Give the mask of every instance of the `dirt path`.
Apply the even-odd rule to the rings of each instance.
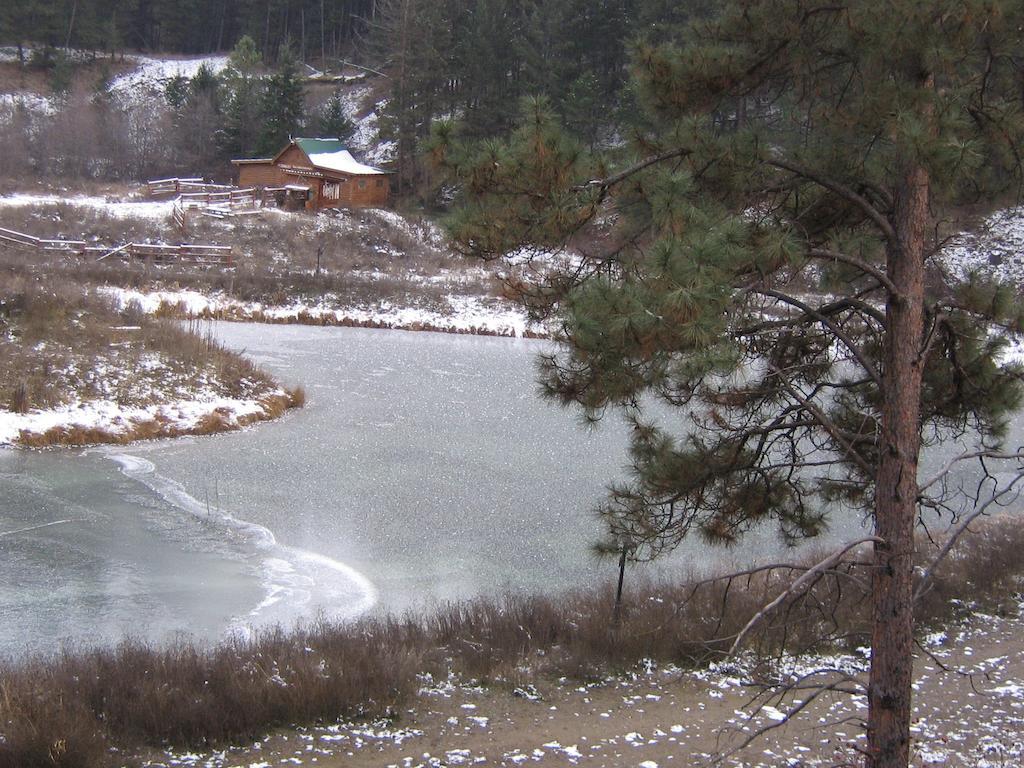
[[[726,759],[723,765],[759,767],[860,764],[856,748],[864,744],[858,720],[864,715],[864,699],[843,694],[822,694],[789,723],[779,723],[792,703],[774,701],[750,718],[752,689],[741,684],[748,671],[737,665],[700,674],[652,669],[632,677],[584,687],[569,681],[553,682],[540,690],[509,691],[427,683],[412,707],[393,723],[339,725],[279,733],[247,748],[206,755],[169,755],[148,765],[267,768],[297,764],[340,768],[438,766],[635,766],[639,768],[706,765],[764,726],[778,725],[746,749]],[[914,765],[989,768],[1024,765],[1024,619],[975,616],[968,625],[928,637],[917,660]],[[796,675],[824,663],[852,673],[867,667],[863,656],[853,655],[792,662],[783,674]]]

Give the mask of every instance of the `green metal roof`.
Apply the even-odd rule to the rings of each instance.
[[[346,146],[340,139],[334,138],[297,138],[293,141],[300,149],[308,155],[332,153],[344,150]]]

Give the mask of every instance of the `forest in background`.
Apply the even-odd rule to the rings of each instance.
[[[301,57],[338,57],[347,52],[353,39],[364,32],[376,14],[379,0],[155,0],[25,0],[0,11],[0,26],[3,40],[11,44],[26,43],[75,48],[107,53],[118,53],[124,50],[184,54],[206,54],[229,50],[245,35],[259,42],[263,56],[272,59],[283,42],[292,41]]]
[[[710,0],[677,3],[664,0],[224,0],[215,2],[156,0],[32,0],[0,10],[0,43],[16,47],[22,68],[47,72],[57,112],[42,120],[12,106],[0,118],[5,144],[25,150],[0,162],[3,175],[55,172],[88,178],[135,178],[175,171],[224,176],[231,158],[271,152],[286,135],[307,132],[344,136],[350,128],[337,97],[321,102],[302,97],[302,83],[311,73],[340,70],[344,62],[375,78],[382,102],[381,140],[394,142],[392,167],[399,192],[425,200],[435,194],[418,154],[434,119],[456,117],[466,138],[507,136],[523,96],[544,95],[576,135],[589,145],[618,143],[637,113],[627,84],[631,47],[641,42],[657,43],[673,37],[691,20],[709,11]],[[104,69],[124,59],[124,53],[207,54],[235,50],[232,68],[220,75],[203,71],[189,82],[171,83],[161,103],[120,105],[109,97]],[[82,51],[98,71],[73,87],[72,69],[81,65]],[[79,51],[79,58],[70,62],[65,50]]]

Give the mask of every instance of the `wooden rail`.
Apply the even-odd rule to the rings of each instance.
[[[0,228],[0,241],[20,245],[24,245],[32,247],[40,247],[40,239],[33,236],[11,230]]]
[[[266,194],[254,188],[240,189],[230,187],[190,192],[182,192],[175,201],[172,211],[172,219],[183,235],[187,235],[188,212],[195,210],[202,214],[218,218],[225,218],[242,214],[258,212],[265,204]]]
[[[235,207],[251,207],[263,202],[263,196],[259,194],[255,188],[237,189],[231,188],[225,191],[206,191],[182,193],[178,198],[183,204],[228,205]]]
[[[171,178],[149,181],[147,185],[147,196],[154,197],[168,195],[180,195],[184,193],[196,193],[229,191],[235,188],[230,185],[223,185],[206,182],[201,178]]]
[[[84,257],[93,257],[99,262],[118,255],[126,259],[158,263],[188,263],[192,264],[229,266],[233,264],[233,250],[231,246],[223,246],[200,244],[163,244],[129,243],[115,247],[87,246],[84,241],[39,238],[12,230],[0,228],[0,243],[46,251],[59,252]]]

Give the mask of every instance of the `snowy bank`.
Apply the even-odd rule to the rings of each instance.
[[[266,305],[256,302],[241,302],[222,295],[206,295],[192,291],[155,291],[147,292],[117,287],[104,287],[98,290],[122,308],[134,302],[146,313],[178,314],[184,317],[259,322],[366,327],[514,337],[541,337],[546,335],[543,328],[529,321],[524,313],[501,299],[480,296],[450,295],[443,298],[447,305],[443,310],[394,305],[384,300],[370,306],[333,307],[329,303],[329,297],[316,304],[295,303],[285,306]]]
[[[142,439],[231,431],[255,422],[276,418],[293,403],[290,395],[278,388],[257,399],[238,399],[221,397],[211,393],[197,393],[194,399],[179,400],[141,407],[127,407],[110,400],[76,402],[51,409],[30,411],[23,414],[0,409],[0,445],[19,445],[39,447],[54,445],[82,445],[100,443],[124,443]]]

